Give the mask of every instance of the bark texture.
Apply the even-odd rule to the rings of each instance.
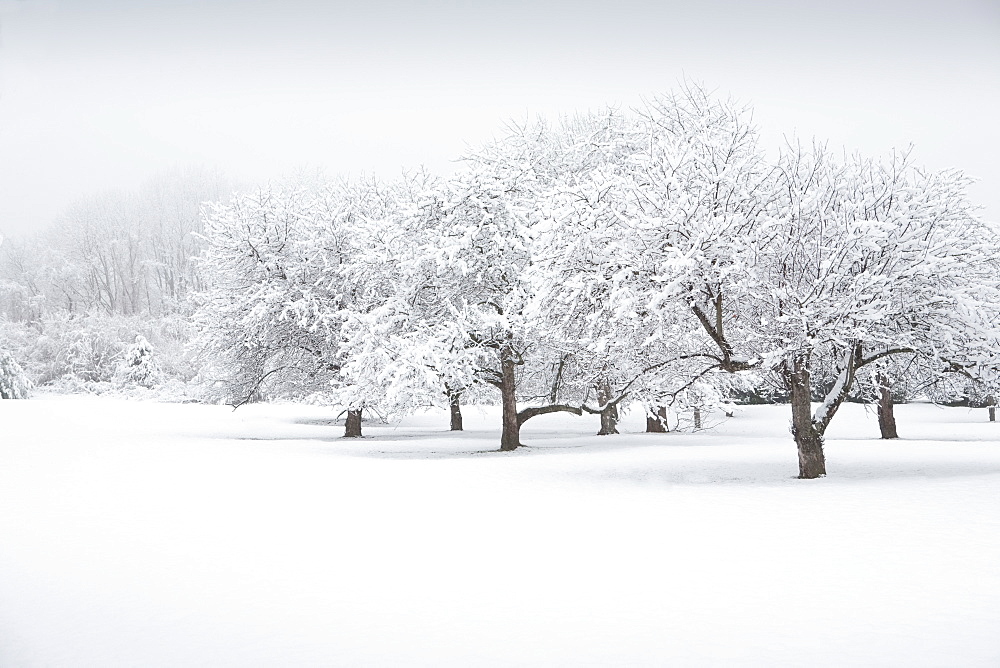
[[[516,362],[514,352],[509,345],[505,345],[500,349],[501,372],[501,379],[500,386],[502,402],[502,418],[501,451],[511,451],[521,446],[519,439],[520,424],[518,418],[516,403],[516,381],[515,372]]]
[[[898,436],[894,414],[894,403],[891,394],[891,390],[889,378],[886,374],[880,373],[876,375],[876,381],[878,386],[879,396],[877,413],[878,417],[878,421],[882,439],[896,439]]]
[[[349,410],[347,413],[347,417],[345,423],[345,437],[362,437],[362,410]]]
[[[798,450],[799,470],[799,479],[811,479],[826,475],[825,458],[823,447],[823,434],[813,423],[812,415],[809,368],[807,359],[798,356],[793,360],[791,370],[785,373],[791,396],[792,416],[792,433]]]
[[[450,416],[450,431],[463,431],[463,418],[460,405],[461,393],[457,391],[448,389]]]
[[[598,402],[603,407],[600,414],[601,427],[597,435],[605,435],[618,434],[617,425],[619,414],[616,404],[608,404],[613,399],[610,385],[606,380],[598,384],[597,390]]]
[[[667,420],[667,409],[663,406],[659,406],[651,415],[647,415],[646,422],[646,433],[665,433],[669,431]]]

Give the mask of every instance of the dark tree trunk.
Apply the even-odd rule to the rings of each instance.
[[[345,422],[345,437],[362,437],[362,410],[348,410]]]
[[[461,392],[449,389],[448,390],[450,413],[450,431],[463,431],[463,420],[460,402],[461,396]]]
[[[693,410],[694,429],[702,429],[702,415],[700,407],[695,406]]]
[[[887,375],[879,372],[876,376],[876,381],[878,386],[879,398],[877,411],[878,421],[882,439],[896,439],[898,436],[894,414],[894,406],[889,379]]]
[[[619,433],[616,427],[619,418],[618,411],[616,406],[610,406],[601,412],[601,427],[597,435],[610,435]]]
[[[562,378],[567,360],[569,359],[569,355],[567,354],[561,357],[557,367],[556,373],[554,377],[549,397],[549,403],[554,404],[558,401]]]
[[[669,426],[667,422],[667,410],[665,406],[656,407],[655,413],[646,416],[646,433],[665,433],[669,431]]]
[[[600,412],[601,425],[600,430],[597,435],[604,435],[619,434],[616,427],[619,416],[616,404],[606,405],[613,399],[609,381],[602,381],[597,388],[597,393],[599,405],[604,407]]]
[[[515,368],[516,364],[513,350],[507,345],[503,345],[500,352],[501,370],[501,381],[500,386],[502,401],[502,418],[501,451],[511,451],[520,447],[519,436],[520,427],[517,414],[516,399]]]
[[[810,376],[807,358],[797,357],[792,361],[792,369],[786,372],[786,380],[791,396],[792,418],[792,433],[798,450],[799,468],[799,478],[811,479],[826,475],[825,460],[823,449],[823,435],[814,425],[812,418]]]
[[[989,421],[991,422],[995,422],[996,420],[996,406],[990,406],[989,408],[988,406],[989,417]]]

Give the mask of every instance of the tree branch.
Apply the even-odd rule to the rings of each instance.
[[[867,358],[859,357],[855,367],[855,370],[885,357],[897,354],[905,354],[909,353],[914,354],[918,351],[911,348],[895,348],[879,352]]]
[[[519,427],[528,420],[539,415],[557,412],[569,412],[579,416],[582,415],[582,408],[568,405],[554,404],[540,407],[530,407],[523,409],[517,413],[517,421]]]

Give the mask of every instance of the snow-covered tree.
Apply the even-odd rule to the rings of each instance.
[[[308,245],[328,250],[321,253],[324,280],[339,285],[339,304],[292,303],[289,309],[305,321],[339,321],[339,371],[329,390],[330,401],[359,410],[367,406],[383,414],[404,413],[415,407],[445,403],[449,385],[460,388],[464,385],[452,371],[448,353],[453,337],[430,317],[433,310],[427,300],[425,279],[413,267],[414,249],[425,243],[423,230],[410,213],[433,183],[428,175],[420,173],[387,183],[370,180],[337,186],[335,223],[311,227]]]
[[[930,175],[912,167],[903,155],[884,163],[858,158],[837,161],[822,147],[784,151],[776,164],[765,160],[745,109],[716,99],[695,86],[654,100],[642,111],[648,134],[644,148],[627,156],[626,169],[612,169],[589,180],[595,196],[574,198],[589,215],[571,215],[562,267],[570,267],[563,283],[576,290],[572,298],[598,296],[609,306],[597,310],[613,323],[608,331],[619,332],[632,320],[654,340],[676,345],[695,371],[679,388],[685,391],[717,371],[741,373],[757,370],[776,373],[793,401],[793,433],[799,449],[801,477],[823,475],[822,434],[852,386],[858,370],[894,354],[918,355],[961,370],[992,364],[997,346],[996,235],[975,219],[964,195],[965,179],[953,171]],[[816,388],[811,372],[835,379],[818,412],[811,413],[809,399]]]
[[[406,263],[413,279],[406,282],[414,288],[408,300],[423,312],[419,320],[425,339],[440,342],[434,346],[451,388],[487,383],[500,390],[502,410],[501,450],[517,449],[521,424],[532,417],[555,411],[582,412],[578,403],[558,403],[550,387],[565,353],[554,344],[542,321],[533,317],[532,303],[536,288],[530,268],[533,264],[545,181],[535,172],[546,165],[532,145],[526,145],[516,133],[486,146],[465,161],[465,170],[441,185],[414,212],[417,228],[422,230],[423,243],[413,245],[414,254]],[[518,400],[530,404],[518,410]]]
[[[89,196],[72,204],[46,232],[6,244],[5,252],[0,254],[0,282],[8,281],[19,286],[20,303],[5,306],[0,293],[0,310],[6,310],[11,318],[36,320],[56,312],[79,314],[96,311],[111,315],[162,315],[183,310],[183,303],[190,291],[198,288],[199,279],[192,260],[200,248],[197,233],[201,228],[200,209],[202,202],[220,197],[230,189],[224,177],[197,169],[163,175],[133,191],[114,191]]]
[[[742,373],[754,368],[755,362],[732,342],[722,316],[724,306],[740,300],[739,286],[725,285],[726,276],[739,264],[746,233],[762,215],[768,171],[756,144],[756,136],[741,107],[715,99],[698,86],[688,86],[677,95],[657,97],[636,115],[609,113],[580,120],[562,130],[562,141],[575,147],[562,153],[578,157],[557,176],[546,207],[552,212],[537,267],[545,286],[544,313],[561,317],[566,325],[578,328],[576,336],[592,369],[604,415],[602,433],[614,428],[608,413],[620,402],[632,398],[647,406],[658,427],[667,402],[679,407],[692,387],[724,378],[715,372]],[[699,396],[723,397],[719,391]]]
[[[275,186],[236,196],[229,202],[214,205],[206,211],[204,239],[207,247],[200,264],[209,288],[203,293],[196,321],[199,331],[197,342],[207,364],[207,381],[220,385],[235,406],[263,396],[286,394],[302,396],[327,388],[340,366],[330,342],[338,336],[339,325],[328,318],[320,320],[296,318],[289,305],[295,304],[301,313],[309,301],[317,307],[338,301],[339,289],[324,275],[324,263],[316,256],[321,250],[304,242],[310,237],[305,231],[321,210],[321,204],[314,195],[303,190]]]
[[[963,191],[968,181],[956,172],[927,173],[912,167],[905,156],[893,156],[883,163],[857,157],[838,162],[821,145],[807,151],[796,146],[784,153],[779,163],[779,196],[771,201],[769,221],[754,234],[753,261],[746,266],[744,282],[753,287],[747,299],[747,336],[770,367],[778,371],[792,397],[792,429],[799,451],[800,477],[811,478],[826,474],[822,436],[840,405],[848,397],[859,370],[892,355],[919,355],[961,369],[994,365],[998,342],[997,248],[993,231],[976,219]],[[835,381],[814,413],[811,409],[812,379],[817,364],[832,364]]]
[[[965,405],[971,408],[986,408],[989,421],[995,422],[997,405],[1000,400],[1000,374],[996,368],[985,369],[979,368],[974,375],[963,369],[957,372],[950,372],[929,374],[931,381],[925,389],[927,397],[936,402],[948,405]],[[953,366],[949,371],[955,371]]]
[[[263,392],[308,397],[347,409],[346,436],[361,436],[361,412],[368,407],[383,413],[400,412],[431,401],[429,395],[444,395],[444,376],[437,370],[434,337],[427,337],[399,305],[410,287],[400,267],[416,239],[408,236],[397,211],[410,183],[386,184],[371,179],[354,182],[337,181],[309,188],[271,187],[213,208],[208,215],[205,235],[210,247],[202,262],[210,286],[199,315],[202,345],[239,403]]]
[[[152,346],[147,339],[140,334],[136,336],[134,341],[123,353],[115,379],[124,384],[135,385],[151,388],[163,383],[164,378],[163,372],[156,357]]]
[[[902,353],[882,358],[866,367],[864,373],[859,375],[855,390],[851,392],[851,398],[861,399],[869,404],[874,404],[881,438],[894,439],[899,437],[895,412],[895,405],[918,396],[926,396],[930,387],[948,384],[941,362],[919,355]],[[828,387],[836,382],[836,378],[826,378],[820,387]]]
[[[644,144],[645,137],[635,117],[612,109],[565,119],[553,126],[543,123],[508,138],[518,140],[523,152],[533,154],[538,208],[542,213],[535,238],[536,256],[529,270],[534,289],[532,315],[551,347],[561,352],[551,400],[561,392],[579,397],[583,410],[601,415],[600,435],[617,434],[619,407],[638,389],[656,354],[641,345],[647,337],[636,313],[632,320],[610,317],[616,306],[610,297],[609,283],[622,267],[620,236],[629,232],[620,224],[621,204],[620,187],[621,175],[635,152]]]
[[[32,385],[27,375],[9,352],[0,349],[0,399],[24,399],[28,398]]]

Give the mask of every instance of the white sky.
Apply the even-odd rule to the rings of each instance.
[[[833,144],[874,154],[915,144],[915,161],[933,169],[957,167],[982,180],[970,191],[989,219],[1000,220],[1000,0],[901,1],[693,1],[463,2],[452,0],[350,2],[294,0],[0,0],[0,231],[14,234],[43,228],[79,197],[114,188],[133,188],[154,175],[191,164],[218,168],[236,177],[260,180],[304,167],[325,167],[329,173],[375,172],[391,177],[407,166],[446,171],[464,148],[492,136],[506,119],[596,108],[610,102],[628,106],[673,87],[685,76],[752,104],[768,142],[776,145],[783,134],[825,138]]]

